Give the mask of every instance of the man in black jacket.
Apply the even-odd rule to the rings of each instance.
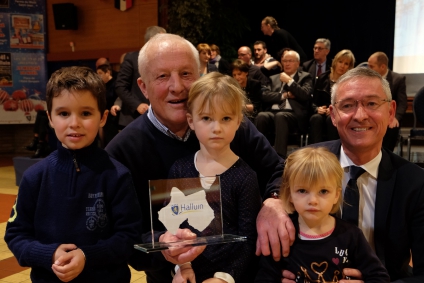
[[[137,79],[140,77],[138,69],[138,57],[139,51],[134,51],[126,54],[120,68],[115,84],[115,88],[117,95],[122,99],[122,105],[119,120],[119,124],[121,128],[126,126],[136,118],[147,111],[149,104],[148,100],[140,90],[137,83]],[[166,33],[166,30],[157,26],[151,26],[146,29],[145,38],[145,43],[153,36],[158,33]]]

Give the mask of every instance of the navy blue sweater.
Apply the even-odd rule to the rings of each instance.
[[[18,193],[17,200],[6,228],[5,240],[21,266],[32,266],[31,276],[32,282],[61,282],[52,271],[52,257],[59,245],[72,243],[81,249],[86,257],[84,271],[71,282],[130,282],[130,273],[127,263],[128,258],[133,252],[133,245],[140,242],[141,223],[140,210],[130,174],[126,168],[94,144],[84,149],[71,151],[58,144],[58,150],[25,171]]]

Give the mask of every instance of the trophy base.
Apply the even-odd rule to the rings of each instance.
[[[218,244],[236,242],[242,242],[247,240],[247,237],[243,236],[234,235],[228,234],[221,234],[223,235],[218,235],[203,237],[199,237],[195,239],[191,240],[185,240],[167,243],[163,242],[157,242],[145,244],[138,244],[134,245],[134,248],[143,252],[147,253],[160,251],[165,250],[171,248],[179,248],[189,246],[197,246]]]

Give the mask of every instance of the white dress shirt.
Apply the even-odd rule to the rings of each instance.
[[[358,178],[357,183],[360,195],[359,206],[359,210],[358,227],[362,230],[365,237],[374,251],[375,251],[374,238],[374,226],[375,204],[377,185],[378,169],[382,156],[381,150],[376,157],[367,163],[360,166],[354,164],[351,160],[345,153],[342,145],[340,155],[340,163],[345,172],[342,185],[343,195],[347,184],[350,178],[349,171],[349,166],[357,166],[363,168],[366,172],[364,173]]]

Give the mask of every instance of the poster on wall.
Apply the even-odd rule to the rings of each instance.
[[[21,123],[33,123],[35,120],[36,112],[40,110],[46,110],[45,95],[46,88],[44,82],[46,81],[45,58],[44,53],[0,53],[0,59],[3,55],[10,56],[13,63],[11,68],[9,69],[10,79],[8,83],[12,87],[5,87],[0,83],[0,103],[3,105],[0,108],[0,124],[10,123],[14,124]]]
[[[44,32],[42,27],[43,23],[43,16],[35,14],[34,15],[14,14],[10,14],[10,46],[12,48],[27,48],[44,49]]]
[[[46,25],[45,20],[45,1],[41,0],[10,0],[8,1],[0,0],[0,124],[11,124],[34,123],[37,111],[42,111],[46,110],[45,94],[47,79],[46,59],[45,50]]]

